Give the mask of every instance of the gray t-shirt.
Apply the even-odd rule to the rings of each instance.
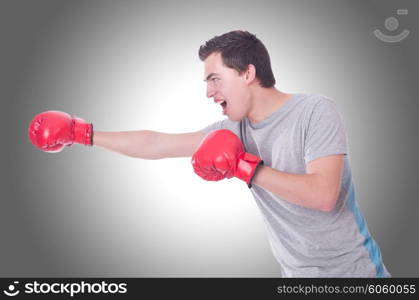
[[[251,124],[247,118],[236,123],[227,119],[213,124],[201,130],[205,133],[220,129],[229,129],[241,139],[247,152],[257,155],[263,159],[265,165],[277,170],[289,173],[306,174],[306,163],[318,158],[334,154],[344,154],[344,167],[339,197],[335,208],[331,213],[307,208],[289,202],[254,184],[250,190],[253,194],[265,222],[271,247],[274,255],[281,267],[283,277],[391,277],[382,261],[380,249],[370,234],[365,220],[357,204],[348,156],[346,133],[342,119],[333,101],[321,95],[293,94],[291,98],[279,109],[260,122]]]

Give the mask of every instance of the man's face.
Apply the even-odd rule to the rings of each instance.
[[[233,121],[238,121],[247,116],[250,108],[250,97],[249,88],[245,80],[245,72],[240,76],[236,70],[226,67],[223,63],[221,53],[213,53],[207,57],[204,62],[205,67],[204,80],[207,84],[207,98],[214,98],[214,102],[221,106],[223,110],[223,114]]]

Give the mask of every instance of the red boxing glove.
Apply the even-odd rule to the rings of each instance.
[[[206,180],[213,181],[217,181],[226,178],[236,177],[246,182],[250,189],[253,176],[258,166],[264,162],[255,155],[245,152],[244,147],[238,137],[232,132],[225,129],[221,129],[210,133],[203,139],[192,157],[192,163],[195,173]]]
[[[59,111],[47,111],[39,114],[34,117],[28,127],[28,136],[33,145],[43,151],[52,153],[61,151],[66,146],[70,146],[74,143],[86,145],[93,145],[93,125],[85,122],[84,120],[76,117],[72,118],[69,114]]]

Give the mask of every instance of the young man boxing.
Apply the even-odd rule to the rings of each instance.
[[[275,89],[275,82],[267,49],[255,35],[245,31],[234,31],[212,38],[199,48],[199,57],[204,63],[204,80],[207,84],[207,97],[222,107],[223,113],[227,118],[196,132],[179,134],[169,134],[152,131],[108,132],[93,131],[93,125],[79,118],[74,118],[64,112],[48,111],[40,114],[33,119],[29,127],[29,137],[34,145],[46,152],[57,152],[74,143],[97,146],[129,156],[145,159],[156,159],[172,157],[191,157],[193,169],[202,179],[215,181],[235,177],[245,182],[253,195],[264,219],[273,253],[280,265],[283,277],[390,277],[389,273],[383,263],[379,247],[370,234],[365,220],[357,204],[348,154],[346,133],[342,119],[333,101],[323,96],[303,94],[288,94]]]

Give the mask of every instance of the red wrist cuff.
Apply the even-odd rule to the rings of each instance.
[[[73,118],[73,133],[74,135],[73,140],[75,143],[92,146],[93,142],[93,125],[89,123],[86,123],[83,119],[77,118]]]
[[[251,188],[251,182],[255,173],[256,170],[259,165],[263,164],[263,161],[257,156],[250,153],[243,152],[243,153],[239,155],[239,158],[236,171],[234,175],[236,177],[246,182],[247,183],[249,188]]]

